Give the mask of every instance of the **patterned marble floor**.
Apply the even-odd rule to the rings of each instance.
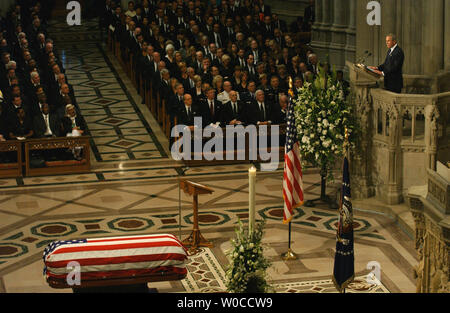
[[[192,226],[191,199],[178,191],[178,181],[183,166],[172,160],[167,150],[169,144],[157,124],[117,62],[99,41],[96,21],[92,21],[66,31],[66,24],[53,22],[52,34],[67,70],[68,79],[74,86],[78,102],[89,127],[94,161],[92,174],[67,175],[0,180],[0,292],[70,292],[70,290],[52,290],[42,278],[42,252],[48,242],[59,239],[168,232],[184,238],[189,234]],[[281,188],[283,163],[277,171],[268,173],[258,172],[256,196],[257,218],[268,220],[264,239],[265,253],[272,263],[269,274],[277,292],[336,292],[330,280],[333,266],[337,212],[322,208],[298,208],[292,226],[292,248],[300,256],[298,261],[284,262],[280,256],[287,248],[287,227],[282,224],[282,203]],[[248,187],[248,163],[235,165],[204,166],[187,169],[183,175],[190,180],[207,185],[215,190],[213,194],[200,197],[200,225],[203,235],[214,243],[214,247],[189,258],[189,276],[182,281],[151,284],[161,292],[207,292],[224,290],[224,275],[228,262],[226,255],[238,218],[247,221]],[[362,206],[355,209],[355,269],[357,277],[349,292],[414,292],[413,267],[418,263],[412,240],[402,231],[395,220],[386,214],[369,212]],[[316,198],[320,192],[320,178],[316,169],[306,169],[304,175],[305,199]],[[380,285],[368,285],[365,278],[370,271],[366,265],[375,260],[381,265]]]

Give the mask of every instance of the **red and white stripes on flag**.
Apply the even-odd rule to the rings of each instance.
[[[46,278],[65,279],[72,270],[66,266],[73,261],[78,262],[80,266],[81,280],[92,280],[110,278],[121,278],[152,275],[153,274],[177,274],[184,275],[188,272],[184,264],[187,257],[187,252],[180,241],[175,236],[168,234],[148,235],[102,238],[67,241],[61,241],[49,244],[44,254],[44,258]]]
[[[284,162],[283,190],[284,206],[283,223],[289,223],[293,217],[295,208],[303,204],[304,197],[303,192],[302,167],[301,167],[299,147],[299,141],[297,137],[297,131],[295,126],[294,105],[290,104],[287,115],[287,123],[286,140]]]

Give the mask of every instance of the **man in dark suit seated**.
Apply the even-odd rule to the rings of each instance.
[[[247,110],[248,124],[260,125],[264,125],[271,124],[271,118],[273,113],[272,104],[268,101],[266,101],[264,93],[262,90],[256,90],[256,99],[250,102],[250,104]]]
[[[189,94],[185,94],[183,97],[183,104],[178,111],[178,125],[185,125],[193,129],[194,123],[194,118],[195,116],[199,116],[199,114],[196,108],[192,106],[193,102],[192,100],[192,96]]]
[[[274,107],[273,113],[272,120],[274,124],[286,124],[288,100],[288,97],[285,95],[281,95],[279,98],[279,106],[275,108]]]
[[[234,125],[245,124],[246,120],[245,111],[245,105],[242,101],[238,100],[238,93],[233,90],[229,92],[230,101],[226,102],[223,106],[221,114],[221,124],[223,128],[227,125]]]
[[[184,100],[185,90],[183,84],[179,83],[178,82],[175,86],[175,93],[170,99],[168,102],[168,105],[167,109],[169,110],[168,112],[172,117],[176,116],[178,111],[182,108],[184,104]]]
[[[368,68],[370,68],[380,75],[384,75],[384,81],[385,89],[389,91],[397,93],[401,93],[403,86],[403,81],[402,68],[404,61],[404,52],[398,45],[396,37],[394,34],[388,34],[386,37],[386,45],[389,49],[384,63],[377,67],[372,66]]]
[[[241,93],[240,95],[240,99],[247,104],[245,105],[248,106],[250,102],[256,99],[256,95],[255,94],[257,89],[256,88],[256,83],[254,80],[250,80],[252,81],[249,81],[247,87],[247,91]]]
[[[205,127],[211,124],[215,124],[219,122],[221,117],[222,106],[221,102],[215,99],[215,88],[210,88],[205,91],[207,99],[199,102],[199,111],[203,119],[203,126]]]
[[[49,112],[49,104],[45,103],[41,105],[41,110],[40,114],[35,115],[33,119],[33,125],[34,137],[38,138],[51,137],[60,137],[61,135],[62,127],[61,122],[59,118],[56,114]]]

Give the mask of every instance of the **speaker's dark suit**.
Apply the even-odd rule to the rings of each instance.
[[[402,49],[398,45],[392,52],[388,51],[387,56],[384,63],[377,68],[384,73],[384,81],[385,89],[396,93],[400,93],[403,87],[403,83],[402,68],[404,61],[404,54]]]

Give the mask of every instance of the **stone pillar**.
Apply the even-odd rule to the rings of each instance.
[[[313,46],[318,45],[322,40],[322,24],[323,14],[322,9],[323,1],[325,0],[316,0],[315,5],[315,15],[316,13],[314,25],[312,25],[311,44]]]
[[[346,36],[345,57],[346,61],[348,61],[355,62],[356,44],[356,0],[349,0],[348,25],[347,29],[346,30]]]
[[[422,48],[422,55],[427,56],[423,60],[422,64],[423,74],[428,75],[433,75],[440,70],[443,69],[444,61],[444,40],[449,41],[444,38],[444,0],[426,0],[428,5],[423,6],[422,14],[423,14]]]
[[[399,36],[397,25],[397,21],[401,20],[401,16],[397,16],[397,0],[384,0],[380,2],[381,4],[381,26],[377,27],[379,32],[378,41],[378,47],[377,51],[378,59],[378,64],[384,63],[388,49],[385,43],[385,39],[387,34],[392,33],[396,34],[400,45],[402,39]]]
[[[312,37],[311,46],[318,55],[320,61],[325,59],[325,55],[329,54],[329,45],[331,41],[331,34],[330,29],[333,21],[332,18],[332,9],[333,9],[331,0],[320,0],[322,6],[321,15],[321,23],[313,28],[313,33]],[[317,13],[318,8],[316,8]]]
[[[324,0],[315,0],[315,21],[314,25],[316,26],[320,26],[322,23],[322,15],[323,17],[322,10],[322,4]]]
[[[389,127],[387,127],[389,139],[388,150],[388,161],[389,159],[388,168],[389,170],[387,191],[386,198],[388,204],[398,204],[403,202],[402,187],[402,182],[401,151],[400,140],[402,127],[402,122],[398,108],[398,106],[395,102],[391,102],[387,110],[387,116],[389,119]]]
[[[434,105],[427,105],[425,108],[425,116],[426,120],[425,127],[425,152],[427,156],[426,161],[425,167],[435,171],[436,169],[437,143],[438,145],[438,121],[440,114],[437,106],[433,104]]]
[[[444,17],[445,23],[444,38],[447,38],[444,43],[445,44],[444,55],[444,66],[446,70],[450,70],[450,40],[447,39],[450,38],[450,0],[445,0],[444,11],[445,9],[445,19]]]
[[[121,0],[121,5],[123,12],[126,12],[128,9],[128,2],[131,0]]]
[[[354,67],[352,62],[347,60],[346,64],[349,71],[351,91],[349,98],[349,104],[353,107],[358,123],[361,127],[360,141],[357,142],[357,148],[355,152],[351,154],[350,166],[351,180],[353,185],[358,186],[358,188],[352,189],[352,198],[357,199],[368,198],[375,195],[375,191],[372,179],[372,161],[373,131],[373,106],[371,94],[371,89],[377,87],[376,80],[366,74],[363,74]]]
[[[347,12],[349,8],[349,0],[333,0],[334,10],[333,23],[330,29],[331,33],[332,41],[329,47],[329,52],[330,60],[331,64],[335,65],[337,69],[342,69],[345,65],[345,55],[344,51],[346,44],[346,35],[345,30],[347,27]]]
[[[5,17],[8,11],[15,2],[15,0],[3,0],[1,1],[0,2],[0,10],[1,10],[0,14]]]

